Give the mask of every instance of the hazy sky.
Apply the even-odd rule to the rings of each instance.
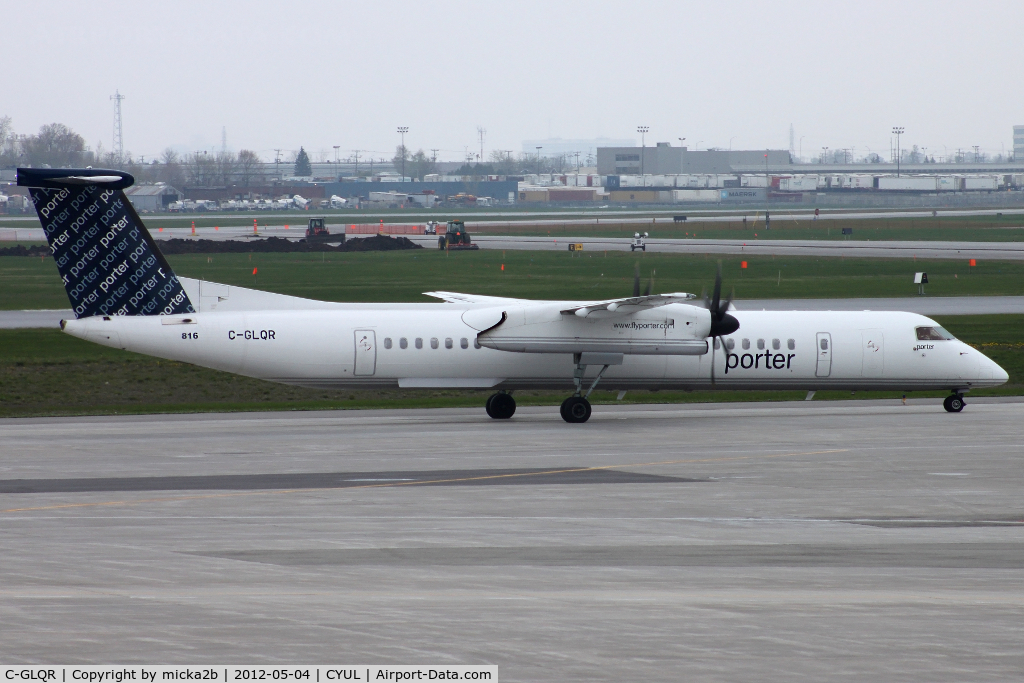
[[[601,2],[445,2],[270,2],[256,1],[117,3],[0,1],[6,80],[0,94],[0,115],[11,115],[17,133],[35,132],[43,123],[63,122],[82,134],[91,146],[111,147],[114,89],[123,93],[125,150],[152,157],[171,144],[186,150],[219,147],[223,125],[231,149],[251,148],[272,159],[273,148],[319,150],[373,150],[376,156],[391,156],[399,141],[396,126],[409,126],[406,143],[412,149],[440,148],[439,158],[453,160],[478,147],[476,126],[486,128],[485,154],[494,149],[520,150],[522,140],[538,138],[637,138],[636,126],[650,126],[647,142],[687,140],[689,147],[787,148],[790,123],[805,156],[818,153],[822,146],[888,153],[891,127],[905,126],[904,146],[918,144],[939,155],[975,145],[995,154],[1012,146],[1012,124],[1024,124],[1024,7],[1019,0],[996,2],[963,1],[667,2],[620,0]]]

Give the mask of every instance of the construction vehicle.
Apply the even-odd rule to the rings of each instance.
[[[306,233],[306,240],[310,242],[345,242],[345,237],[344,233],[332,236],[326,225],[326,219],[322,217],[317,218],[309,218]]]
[[[650,234],[646,232],[643,233],[635,232],[631,245],[631,252],[635,251],[638,248],[645,252],[646,250],[646,239]]]
[[[471,239],[462,220],[448,220],[445,234],[439,237],[438,242],[439,249],[446,250],[474,250],[479,249],[478,245],[471,243]]]

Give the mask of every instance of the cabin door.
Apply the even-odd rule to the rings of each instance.
[[[830,375],[831,365],[832,342],[830,333],[819,332],[816,336],[817,340],[816,348],[817,352],[816,377],[827,377]]]
[[[376,359],[376,343],[374,330],[355,330],[354,334],[355,348],[355,357],[353,374],[356,376],[371,376],[375,373]]]

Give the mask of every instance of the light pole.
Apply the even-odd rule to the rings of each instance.
[[[644,160],[645,152],[645,135],[649,130],[649,126],[638,126],[636,131],[642,135],[641,167],[641,175],[644,182],[644,187],[646,184],[644,177],[645,171],[644,165],[645,159]]]
[[[542,146],[536,146],[537,152],[537,156],[538,168],[537,172],[538,174],[542,171],[541,158],[541,154]]]
[[[340,180],[340,168],[339,153],[340,145],[334,145],[333,147],[335,154],[336,173]]]
[[[737,136],[732,136],[731,138],[730,136],[729,148],[730,152],[732,149],[732,143],[734,139]]]
[[[822,147],[822,153],[821,164],[825,164],[827,160],[827,155],[829,148],[830,147],[824,146],[826,147]]]
[[[896,153],[897,161],[897,177],[900,178],[900,137],[905,131],[904,127],[892,127],[892,134],[896,135],[897,149]]]
[[[405,182],[405,165],[406,149],[404,143],[404,135],[409,131],[409,127],[405,126],[401,126],[397,128],[397,132],[401,135],[401,147],[402,169],[402,182]]]

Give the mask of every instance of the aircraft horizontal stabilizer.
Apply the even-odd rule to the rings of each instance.
[[[575,315],[579,317],[587,317],[594,314],[605,316],[609,314],[620,315],[629,315],[639,311],[687,301],[697,298],[694,294],[682,292],[637,296],[598,302],[587,303],[560,311],[561,315]]]

